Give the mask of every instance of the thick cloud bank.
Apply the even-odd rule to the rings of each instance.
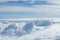
[[[59,40],[60,38],[59,39],[60,35],[60,30],[59,32],[60,28],[59,25],[60,27],[60,23],[58,23],[57,19],[56,21],[50,20],[37,20],[39,21],[35,20],[28,20],[22,21],[24,20],[17,20],[19,21],[15,20],[0,20],[0,40],[7,40],[5,39],[10,40]],[[45,24],[45,25],[44,26],[44,24]]]

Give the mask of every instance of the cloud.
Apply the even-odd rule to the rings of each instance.
[[[51,17],[51,16],[60,16],[60,5],[59,4],[60,4],[60,0],[47,0],[49,2],[56,5],[33,5],[33,7],[22,7],[22,6],[2,6],[2,7],[0,7],[0,12],[32,12],[32,13],[35,13],[38,14],[40,16],[41,13],[44,13],[42,17],[45,15],[45,16],[47,16],[47,17],[50,16]],[[17,40],[20,40],[21,39],[21,40],[33,40],[38,38],[38,39],[41,39],[41,40],[55,40],[56,39],[56,36],[60,36],[60,32],[59,31],[60,30],[60,27],[59,28],[60,24],[53,24],[52,26],[50,26],[50,28],[47,29],[43,29],[38,31],[36,30],[32,32],[31,34],[28,34],[18,38],[13,37],[13,38],[10,39],[10,38],[6,37],[6,38],[0,38],[2,40],[4,39],[5,40],[6,39],[10,40],[13,39],[14,40],[15,39],[16,40],[17,39]],[[5,1],[8,1],[8,0],[5,0]],[[3,0],[4,1],[4,0]],[[4,15],[3,15],[4,16]],[[54,21],[54,20],[53,20]]]
[[[59,9],[60,11],[60,6],[50,5],[36,5],[33,7],[22,7],[18,6],[20,7],[10,6],[2,7],[0,8],[0,12],[31,12],[40,14],[41,13],[48,13],[43,15],[49,15],[47,14],[53,15],[60,15],[59,13],[60,13]]]
[[[47,29],[43,29],[38,31],[32,32],[32,33],[25,36],[20,37],[19,39],[23,40],[26,39],[24,40],[33,40],[37,38],[39,38],[39,40],[55,40],[57,35],[58,37],[60,35],[59,32],[60,34],[59,29],[60,31],[59,27],[60,28],[58,24],[53,24],[55,25],[49,26],[51,27]],[[23,39],[23,38],[24,38],[24,39]]]
[[[50,3],[59,3],[60,0],[0,0],[0,2],[12,1],[29,1],[33,3],[36,1],[46,1]]]
[[[51,5],[33,5],[32,6],[31,5],[29,7],[28,6],[15,6],[13,5],[13,6],[10,5],[10,6],[7,5],[7,6],[6,5],[5,6],[3,5],[3,6],[0,6],[0,12],[25,12],[26,13],[26,12],[29,12],[29,14],[30,14],[30,11],[32,14],[30,15],[30,17],[33,17],[32,15],[34,14],[34,17],[38,16],[38,17],[44,16],[44,17],[47,17],[48,16],[48,17],[60,17],[60,11],[59,10],[60,10],[60,5],[59,5],[60,3],[59,3],[60,1],[59,0],[45,0],[45,1],[47,1],[48,3],[52,3]],[[18,16],[18,15],[14,15],[14,17]],[[10,17],[13,17],[13,15],[10,16]],[[14,1],[17,1],[17,0],[14,0]],[[44,0],[41,0],[41,1],[44,1]],[[24,16],[24,15],[21,15],[21,16]],[[7,18],[8,16],[5,16]],[[25,15],[27,17],[26,15]],[[10,0],[11,1],[11,0]],[[18,0],[19,1],[19,0]],[[34,0],[33,1],[34,1]],[[39,0],[40,1],[40,0]],[[34,13],[35,13],[35,14]],[[28,14],[27,15],[28,15]],[[2,17],[2,16],[1,16]],[[4,17],[3,18],[4,18]]]
[[[44,40],[52,40],[59,39],[55,36],[60,36],[60,31],[59,33],[60,27],[59,28],[60,25],[58,24],[54,24],[48,27],[51,27],[47,29],[41,29],[43,30],[38,29],[40,30],[35,30],[31,32],[31,34],[24,35],[20,37],[4,37],[0,38],[0,39],[4,39],[5,40],[5,39],[12,40],[10,39],[17,40],[15,39],[19,40],[21,39],[22,40],[37,40],[35,39]]]

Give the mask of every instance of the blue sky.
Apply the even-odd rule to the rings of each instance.
[[[10,5],[7,3],[5,2],[12,1],[22,1],[20,0],[0,0],[0,3],[4,3],[2,4],[0,4],[0,19],[7,18],[42,18],[49,17],[53,18],[54,17],[58,17],[59,19],[60,15],[60,10],[59,12],[60,8],[60,2],[59,4],[60,1],[58,0],[38,0],[41,1],[46,1],[46,4],[44,3],[31,5],[26,5],[29,4],[29,3],[32,4],[30,3],[35,3],[36,0],[29,0],[32,1],[27,3],[27,4],[23,4],[18,3],[14,4],[10,4]],[[25,1],[29,1],[27,0],[22,0]],[[8,4],[8,5],[7,6],[7,4]],[[19,4],[19,5],[18,6],[18,4]],[[48,5],[47,6],[47,4],[48,4]]]

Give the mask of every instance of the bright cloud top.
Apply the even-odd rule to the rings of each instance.
[[[1,40],[6,40],[7,39],[7,40],[20,40],[21,39],[21,40],[56,40],[59,39],[60,40],[59,36],[60,37],[60,27],[59,28],[60,24],[59,23],[52,24],[47,27],[47,26],[39,26],[40,28],[38,28],[39,30],[37,30],[37,28],[38,26],[35,27],[35,25],[31,27],[34,27],[34,28],[32,28],[32,30],[31,33],[29,33],[19,37],[16,37],[16,36],[11,36],[11,37],[5,36],[5,37],[0,37]],[[18,26],[18,28],[21,28],[20,26],[22,25],[23,26],[22,28],[27,26],[24,26],[26,23],[25,22],[20,22],[20,23],[18,22],[18,23],[16,23],[17,20],[15,20],[14,24],[15,24],[15,26]],[[7,22],[8,23],[8,25],[11,23],[13,23],[14,20],[13,19],[9,21],[9,19],[8,20],[9,22]],[[52,20],[56,22],[58,19],[53,19],[49,21],[52,21]],[[0,23],[0,26],[2,26],[2,25],[7,26],[7,24],[4,25],[4,24],[2,24]],[[27,23],[31,23],[29,21]],[[11,31],[8,31],[8,32],[11,32]],[[43,27],[42,29],[41,27]],[[13,31],[12,33],[14,33]],[[1,28],[4,29],[4,28]],[[36,20],[36,19],[35,19]],[[46,19],[45,20],[46,20]],[[60,19],[59,19],[60,20]],[[30,20],[31,21],[31,20]],[[56,21],[55,20],[56,20]],[[6,21],[5,22],[6,22]],[[35,22],[35,21],[34,22]],[[32,23],[33,23],[33,22]],[[30,24],[29,25],[30,25]],[[9,26],[8,26],[9,27]],[[8,29],[7,30],[8,30]],[[5,31],[6,32],[6,31]]]

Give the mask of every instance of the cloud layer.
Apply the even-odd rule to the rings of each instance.
[[[59,28],[60,24],[56,23],[55,24],[52,24],[50,26],[48,26],[48,28],[45,29],[45,28],[42,28],[40,27],[40,28],[38,28],[39,30],[38,30],[34,27],[30,34],[27,34],[20,37],[12,36],[11,37],[5,36],[5,37],[2,37],[0,36],[0,38],[1,40],[6,40],[7,39],[7,40],[57,40],[57,39],[60,39],[59,37],[60,37],[60,27]],[[20,22],[16,23],[17,20],[16,19],[14,24],[16,23],[16,26],[18,26],[20,28],[20,26],[22,26],[25,25],[25,22],[21,23],[21,22],[19,23]],[[10,23],[13,23],[14,20],[12,19],[12,20],[10,20],[10,22],[7,23],[7,24],[4,24],[2,23],[2,24],[0,23],[0,26],[4,25],[4,26],[8,26]],[[58,19],[53,19],[49,21],[52,21],[53,20],[53,21],[58,20]],[[4,29],[4,27],[2,27]],[[8,20],[9,21],[9,19]],[[29,23],[29,21],[28,22]],[[46,27],[44,26],[44,27]],[[35,19],[36,20],[36,19]],[[60,19],[59,19],[60,20]],[[31,20],[30,20],[31,21]],[[2,21],[3,22],[3,21]],[[5,21],[6,22],[6,21]],[[12,21],[12,22],[11,21]],[[37,26],[36,26],[37,27]],[[43,26],[42,27],[43,27]]]
[[[50,5],[49,4],[48,5],[45,5],[45,4],[42,5],[42,4],[39,4],[39,5],[24,5],[24,6],[21,6],[22,4],[20,5],[18,7],[16,3],[11,4],[11,3],[9,4],[7,3],[8,5],[5,4],[1,6],[1,4],[0,4],[0,12],[31,12],[37,14],[37,16],[41,16],[41,12],[43,14],[43,16],[49,16],[49,17],[53,17],[54,16],[54,17],[59,17],[60,16],[60,0],[38,0],[38,1],[46,1],[47,3],[50,3]],[[21,0],[5,0],[5,1],[3,0],[2,1],[4,1],[3,3],[7,1],[21,1]],[[37,0],[29,0],[30,1],[33,2]],[[22,1],[25,1],[25,0]],[[1,0],[0,0],[1,1]],[[28,1],[28,0],[27,0]],[[16,5],[15,4],[16,4]],[[29,13],[30,14],[30,13]],[[24,14],[23,15],[24,15]],[[36,16],[36,15],[35,15]]]

